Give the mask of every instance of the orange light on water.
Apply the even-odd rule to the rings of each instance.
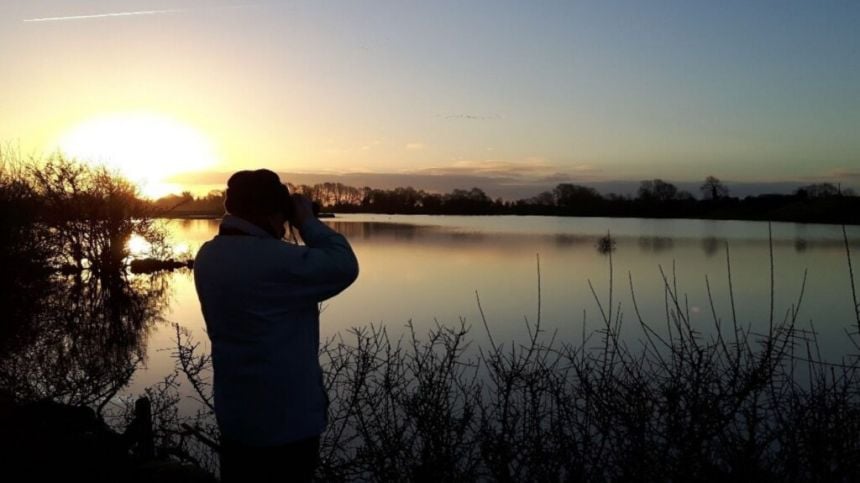
[[[153,244],[148,241],[142,236],[135,233],[130,236],[126,242],[126,246],[129,255],[133,258],[144,258],[153,256]],[[183,242],[177,242],[168,245],[170,256],[181,258],[185,258],[193,256],[196,251],[189,243]]]
[[[149,255],[151,250],[152,246],[145,238],[137,234],[131,235],[126,243],[127,248],[131,256],[137,258]]]

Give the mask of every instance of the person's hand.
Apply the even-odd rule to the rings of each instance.
[[[297,227],[301,227],[304,223],[307,220],[314,217],[313,209],[313,205],[310,199],[303,195],[299,194],[293,194],[292,196],[294,205],[295,223]]]

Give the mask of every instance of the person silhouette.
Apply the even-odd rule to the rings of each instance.
[[[194,263],[194,281],[211,344],[214,376],[214,408],[221,435],[220,468],[222,481],[310,481],[318,464],[320,435],[326,426],[327,401],[318,358],[319,340],[319,303],[341,292],[354,282],[358,275],[358,262],[346,238],[318,220],[309,198],[292,194],[273,171],[261,170],[236,172],[228,181],[225,204],[226,214],[220,224],[219,233],[200,248]],[[284,241],[286,223],[298,229],[304,245]]]

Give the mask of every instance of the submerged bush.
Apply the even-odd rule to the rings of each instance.
[[[57,155],[45,160],[22,160],[17,154],[0,150],[0,356],[0,395],[21,403],[38,401],[91,406],[99,412],[127,383],[145,356],[147,328],[158,320],[167,303],[168,287],[163,276],[131,276],[128,270],[129,255],[126,243],[132,232],[145,238],[155,247],[164,246],[165,232],[154,224],[145,206],[137,199],[135,187],[114,173]]]

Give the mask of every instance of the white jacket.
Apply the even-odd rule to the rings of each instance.
[[[239,443],[256,446],[278,445],[320,435],[325,428],[327,403],[318,356],[319,344],[319,316],[318,303],[343,291],[358,277],[358,262],[345,237],[314,218],[308,219],[299,231],[306,246],[295,245],[276,239],[257,226],[241,218],[226,215],[220,226],[248,235],[218,235],[201,247],[194,263],[194,280],[211,343],[214,371],[214,401],[217,420],[223,436]]]

